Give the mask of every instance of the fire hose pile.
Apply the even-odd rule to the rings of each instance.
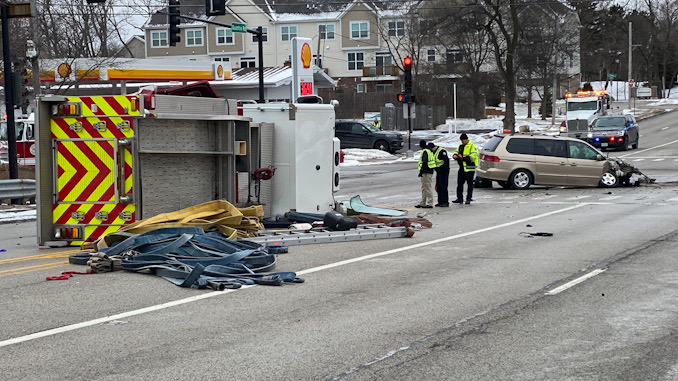
[[[218,200],[169,213],[161,214],[132,224],[115,233],[109,234],[92,243],[83,244],[81,253],[69,257],[70,263],[90,266],[92,272],[104,272],[120,270],[158,275],[180,287],[207,288],[218,290],[238,288],[244,285],[282,285],[286,283],[301,283],[305,281],[292,272],[269,272],[275,269],[278,253],[285,252],[286,247],[267,247],[245,240],[234,240],[239,237],[253,237],[262,226],[259,220],[264,214],[260,206],[238,209],[226,201]]]

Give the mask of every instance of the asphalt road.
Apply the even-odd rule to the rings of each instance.
[[[76,276],[66,281],[45,282],[45,277],[84,267],[64,265],[66,250],[36,248],[33,222],[0,225],[0,241],[6,250],[0,258],[0,321],[4,322],[0,338],[0,368],[5,379],[74,379],[91,380],[188,379],[369,380],[552,380],[669,380],[677,378],[678,274],[677,237],[678,187],[670,181],[649,185],[615,189],[542,187],[521,191],[477,189],[474,204],[432,209],[427,215],[434,227],[417,232],[412,238],[295,246],[279,258],[278,270],[297,271],[307,282],[279,287],[254,286],[230,292],[214,292],[179,288],[157,277],[121,272]],[[338,199],[359,194],[368,205],[408,209],[412,215],[420,192],[414,163],[346,168]],[[678,148],[671,136],[675,114],[643,121],[640,149],[612,154],[659,158],[633,162],[650,176],[675,182]],[[538,232],[554,233],[551,237],[530,236]]]

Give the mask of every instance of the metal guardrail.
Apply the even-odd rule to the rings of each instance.
[[[11,199],[36,198],[36,181],[32,179],[14,179],[12,180],[0,180],[0,200],[7,199]]]

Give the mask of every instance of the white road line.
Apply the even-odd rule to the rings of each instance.
[[[672,198],[665,201],[670,201],[674,202],[678,201],[678,197],[674,198]]]
[[[660,158],[658,159],[654,159],[653,162],[657,162],[665,160],[666,159]]]
[[[375,199],[381,200],[395,198],[401,198],[404,196],[402,195],[390,195],[392,196],[378,197]]]
[[[568,289],[584,281],[605,271],[605,269],[597,269],[581,277],[560,286],[552,290],[545,293],[545,295],[555,295]]]
[[[550,198],[557,197],[557,195],[545,195],[543,196],[535,197],[534,200],[544,200]]]
[[[666,143],[649,148],[635,152],[620,156],[618,157],[622,158],[627,157],[632,155],[636,155],[647,151],[665,146],[676,143],[678,142],[678,140],[674,140],[674,141]]]
[[[580,195],[578,196],[572,197],[565,199],[568,200],[580,200],[586,198],[591,197],[591,195]]]
[[[615,195],[617,196],[610,196],[599,198],[599,201],[608,201],[616,199],[623,197],[621,196]]]
[[[641,158],[639,159],[634,159],[633,161],[635,162],[639,162],[644,160],[646,159]]]
[[[665,130],[669,128],[670,127],[664,127],[660,130]]]
[[[215,291],[202,294],[157,305],[78,323],[39,332],[2,341],[0,341],[0,347],[3,347],[71,331],[104,323],[114,320],[119,320],[130,317],[164,309],[200,300],[223,295],[237,290],[225,290],[223,291]],[[469,236],[507,227],[546,217],[576,209],[588,204],[582,203],[542,214],[472,231],[408,246],[333,263],[304,270],[297,272],[298,276],[317,272],[337,267],[397,253],[408,250],[414,249]],[[254,286],[243,286],[241,289],[249,288]]]

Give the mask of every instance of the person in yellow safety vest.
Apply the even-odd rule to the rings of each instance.
[[[435,161],[433,153],[427,147],[426,140],[421,140],[419,145],[422,150],[418,163],[419,175],[418,175],[421,179],[421,189],[422,195],[420,203],[414,206],[417,208],[433,208],[432,178],[435,165]]]
[[[457,199],[452,202],[460,205],[463,201],[463,189],[464,183],[468,183],[467,187],[468,189],[465,203],[470,204],[472,200],[473,186],[475,171],[478,164],[478,149],[468,138],[467,134],[463,133],[459,136],[461,142],[459,146],[453,153],[453,159],[457,161],[459,165],[459,169],[457,179]]]
[[[438,203],[434,206],[439,207],[449,207],[448,188],[449,180],[450,164],[448,154],[446,149],[442,147],[434,145],[432,142],[428,144],[434,155],[436,179],[435,187]]]
[[[373,124],[373,125],[376,129],[380,129],[380,122],[378,118],[376,116],[375,118],[372,124]]]

